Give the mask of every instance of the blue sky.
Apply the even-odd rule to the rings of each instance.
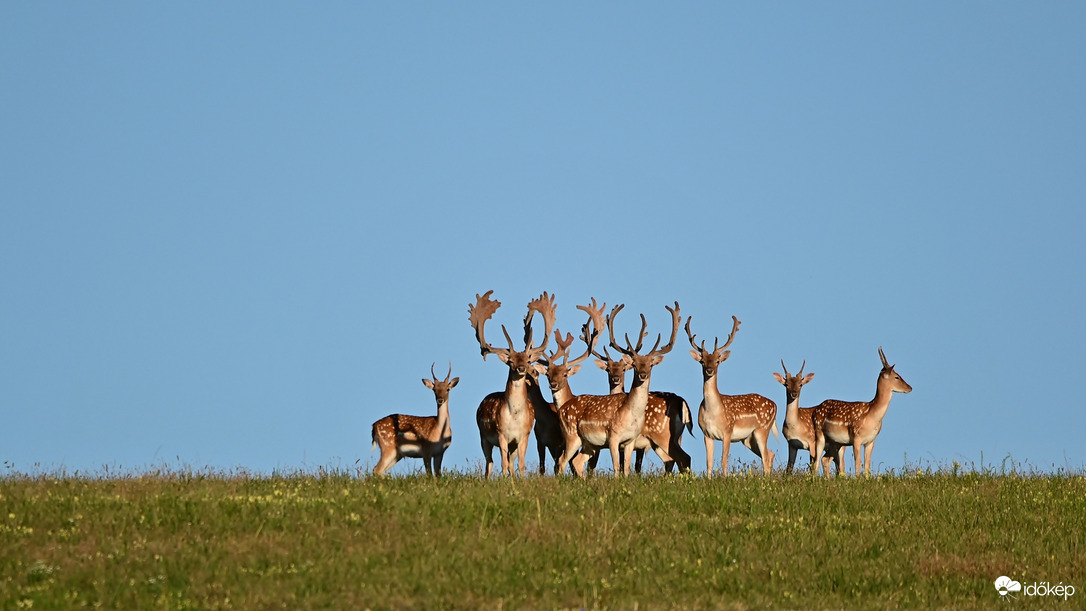
[[[668,331],[666,306],[677,300],[700,339],[728,335],[732,314],[744,322],[720,375],[724,394],[761,393],[783,405],[784,389],[772,379],[781,361],[817,373],[801,403],[872,398],[881,347],[915,391],[894,397],[873,454],[880,471],[919,461],[996,464],[1009,457],[1042,469],[1084,469],[1080,360],[1086,337],[1082,229],[1086,220],[1086,8],[1076,3],[943,2],[859,3],[224,3],[174,3],[6,3],[0,6],[0,414],[0,460],[14,470],[139,470],[161,464],[258,471],[373,466],[369,425],[387,413],[433,413],[433,394],[420,383],[434,361],[462,379],[450,396],[454,437],[445,465],[468,471],[482,462],[474,411],[484,394],[503,388],[507,371],[495,358],[482,361],[467,319],[467,305],[488,289],[504,304],[492,322],[516,326],[530,300],[545,290],[557,296],[559,329],[575,331],[587,300],[627,304],[619,327],[632,333],[642,311],[653,333]],[[681,332],[676,348],[653,373],[652,386],[701,402],[701,376]],[[606,393],[604,373],[589,364],[570,383],[576,393]],[[684,441],[700,473],[706,464],[700,430]],[[421,463],[407,459],[393,473],[412,473]],[[753,456],[735,445],[733,459]]]

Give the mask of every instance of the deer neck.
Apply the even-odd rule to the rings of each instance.
[[[869,416],[874,418],[878,421],[882,420],[888,410],[888,407],[892,398],[893,392],[888,386],[880,383],[877,386],[875,397],[868,405],[869,409],[868,412]]]
[[[518,375],[512,370],[510,370],[505,391],[505,398],[509,411],[514,414],[518,414],[525,410],[530,400],[529,398],[527,384],[527,375]]]
[[[568,382],[563,382],[558,389],[552,392],[555,408],[559,408],[572,398],[573,394],[569,386]]]
[[[434,442],[439,442],[447,438],[451,438],[451,427],[448,401],[438,404],[436,425],[435,425],[433,434],[435,438],[430,440]]]
[[[785,424],[791,428],[799,424],[799,398],[797,394],[792,400],[787,403],[786,407]],[[786,401],[788,396],[786,392]]]
[[[626,399],[623,405],[624,408],[629,410],[637,417],[643,418],[649,396],[649,384],[651,375],[647,377],[642,382],[635,374],[630,391],[626,395]]]
[[[723,400],[718,388],[718,376],[715,370],[711,376],[705,377],[703,387],[704,407],[714,413],[720,413],[723,409]]]

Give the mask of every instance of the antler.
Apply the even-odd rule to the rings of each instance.
[[[677,301],[674,302],[674,310],[669,306],[664,306],[672,315],[673,320],[672,325],[672,330],[669,342],[666,346],[658,351],[654,347],[650,354],[657,356],[669,353],[673,348],[681,318],[679,305]],[[657,346],[659,342],[659,338],[657,339]]]
[[[728,340],[724,346],[718,346],[719,338],[714,336],[714,347],[711,353],[706,350],[704,339],[700,347],[696,344],[695,335],[691,332],[690,325],[693,317],[688,317],[685,329],[691,344],[694,349],[698,351],[705,357],[711,355],[715,357],[723,353],[730,345],[734,339],[735,334],[741,322],[733,315],[733,328]]]
[[[480,346],[480,351],[484,361],[489,353],[509,353],[504,349],[494,348],[485,340],[484,329],[486,321],[491,318],[496,310],[501,307],[501,302],[489,299],[494,290],[490,290],[481,296],[476,294],[477,301],[475,305],[469,304],[469,321],[475,332],[476,338]]]
[[[560,330],[556,329],[554,333],[555,340],[558,347],[555,351],[548,356],[541,357],[538,362],[548,367],[552,363],[556,363],[563,355],[568,361],[568,350],[574,339],[572,335],[567,333],[564,341]]]
[[[884,369],[893,369],[893,365],[889,364],[884,354],[882,347],[880,345],[879,349],[879,353]]]
[[[620,304],[614,308],[607,320],[611,346],[626,355],[633,356],[641,350],[646,333],[647,323],[644,314],[641,314],[642,326],[636,347],[632,346],[628,335],[625,336],[627,347],[623,348],[616,343],[613,330],[613,321],[618,312],[623,308],[625,304]],[[680,319],[679,305],[676,300],[674,309],[668,305],[664,307],[672,313],[673,327],[669,342],[666,346],[658,350],[659,344],[663,336],[658,334],[658,338],[648,354],[656,356],[666,354],[672,350],[676,337]]]
[[[572,366],[580,363],[590,356],[594,354],[594,348],[599,339],[600,330],[603,325],[603,310],[607,305],[597,306],[594,296],[591,300],[591,305],[580,305],[575,306],[588,314],[589,318],[582,326],[580,338],[586,345],[586,351],[579,357],[571,361],[568,360],[569,356],[567,351],[567,365]],[[570,345],[566,343],[566,349]]]
[[[781,362],[785,377],[788,378],[792,377],[789,373],[782,358]],[[802,378],[804,367],[805,369],[805,359],[802,364],[798,374],[794,377]]]
[[[556,307],[554,301],[555,296],[544,292],[541,296],[528,304],[528,313],[525,317],[525,350],[530,352],[531,360],[536,360],[544,354],[550,335],[555,323],[555,313]],[[532,347],[531,319],[536,310],[542,315],[545,323],[544,340],[543,344],[538,347]]]

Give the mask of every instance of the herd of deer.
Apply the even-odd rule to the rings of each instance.
[[[677,463],[680,472],[689,472],[692,458],[680,447],[684,429],[693,433],[691,412],[685,400],[675,393],[649,391],[651,371],[672,350],[681,320],[678,303],[666,307],[673,320],[669,343],[660,348],[661,334],[650,351],[642,354],[647,325],[644,314],[636,345],[626,334],[624,347],[615,340],[614,320],[624,306],[617,305],[605,316],[606,304],[577,305],[588,317],[579,335],[587,349],[578,357],[570,358],[574,336],[555,330],[555,298],[545,293],[529,303],[524,322],[524,350],[517,350],[504,324],[501,329],[510,348],[493,347],[485,338],[484,326],[501,305],[486,293],[469,306],[469,319],[484,358],[493,353],[509,367],[505,389],[483,397],[476,414],[488,479],[493,472],[493,447],[499,447],[502,473],[513,475],[515,459],[523,477],[529,437],[534,431],[538,450],[540,474],[545,473],[546,453],[551,453],[555,474],[563,473],[569,464],[578,476],[585,477],[605,447],[609,450],[616,472],[628,475],[636,451],[635,471],[640,472],[644,451],[650,448],[662,459],[669,474]],[[789,449],[787,472],[792,472],[799,449],[810,452],[810,471],[828,476],[830,460],[841,474],[845,448],[851,446],[855,457],[855,472],[869,474],[873,445],[894,392],[908,393],[912,390],[888,362],[880,346],[881,369],[874,399],[866,402],[827,400],[815,407],[799,408],[800,389],[814,378],[814,373],[790,375],[782,360],[783,374],[772,374],[786,389],[786,413],[782,430]],[[697,342],[688,316],[685,326],[693,359],[701,364],[704,396],[697,417],[706,445],[707,477],[713,477],[715,441],[722,441],[720,471],[726,476],[730,444],[739,441],[760,458],[766,475],[772,471],[774,454],[767,445],[770,432],[777,436],[775,402],[759,394],[725,395],[718,391],[718,367],[728,358],[740,321],[733,316],[733,327],[723,347],[715,337],[712,351]],[[382,453],[373,473],[382,475],[403,457],[422,458],[428,474],[440,474],[442,458],[451,441],[448,395],[460,378],[451,378],[451,363],[445,380],[439,380],[431,367],[431,378],[421,381],[436,394],[437,416],[390,415],[373,423],[372,442]],[[609,395],[573,395],[568,380],[591,355],[607,373],[610,387]],[[533,345],[532,319],[537,312],[543,317],[545,330],[542,345]],[[609,336],[609,346],[622,356],[613,359],[605,345],[601,353],[596,348],[605,325]],[[554,401],[544,399],[538,376],[546,375]],[[630,391],[624,389],[625,372],[634,370]],[[553,330],[556,349],[548,354],[547,347]]]

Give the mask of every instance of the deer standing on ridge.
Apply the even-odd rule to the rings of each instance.
[[[537,376],[546,370],[536,362],[544,354],[555,320],[554,298],[545,292],[527,305],[529,312],[525,317],[525,350],[516,350],[507,330],[501,327],[509,345],[508,349],[492,347],[486,340],[484,333],[485,323],[502,304],[490,299],[492,290],[477,298],[476,305],[469,304],[469,320],[474,330],[484,361],[489,353],[497,354],[500,360],[508,366],[507,384],[500,400],[495,399],[496,392],[484,398],[476,412],[476,418],[480,433],[481,445],[486,463],[485,476],[489,478],[493,470],[492,450],[496,445],[499,449],[503,474],[513,475],[513,451],[517,453],[520,476],[524,476],[527,445],[535,419],[535,401],[529,387],[532,369]],[[543,316],[545,324],[544,340],[542,346],[536,347],[532,345],[531,316],[536,310]],[[535,385],[538,393],[538,381]]]
[[[558,411],[566,441],[566,448],[560,460],[559,473],[570,460],[578,476],[585,477],[585,464],[592,455],[606,446],[610,451],[616,474],[628,475],[635,441],[644,431],[646,409],[649,401],[649,386],[652,368],[663,361],[665,355],[672,350],[680,321],[679,306],[676,301],[674,308],[665,307],[672,315],[672,333],[668,344],[660,349],[660,334],[652,349],[644,355],[639,354],[646,336],[647,321],[641,314],[642,328],[635,348],[626,335],[626,348],[620,347],[614,338],[613,320],[624,305],[615,306],[607,320],[611,346],[623,354],[623,360],[628,359],[635,373],[630,392],[623,395],[579,395],[566,402]],[[620,447],[623,452],[623,460],[619,457]]]
[[[437,408],[437,416],[417,416],[397,414],[390,415],[373,423],[371,433],[373,448],[380,448],[381,456],[373,471],[376,476],[383,475],[403,457],[422,458],[427,474],[440,476],[443,454],[451,444],[452,436],[448,403],[450,390],[458,384],[459,377],[451,379],[451,362],[449,372],[444,381],[439,381],[431,366],[433,380],[422,378],[423,384],[434,392]]]
[[[775,421],[777,406],[772,400],[758,394],[724,395],[718,391],[718,368],[730,355],[730,350],[726,350],[733,340],[741,322],[733,315],[733,328],[725,345],[718,348],[716,338],[711,352],[705,348],[705,342],[699,347],[690,328],[692,317],[688,317],[685,328],[692,347],[690,353],[693,359],[701,364],[703,375],[703,400],[699,409],[698,421],[705,440],[707,464],[707,477],[712,477],[715,445],[716,440],[722,440],[721,468],[723,476],[727,474],[730,443],[740,441],[762,460],[764,474],[771,474],[774,454],[767,446],[769,433],[778,434]]]
[[[802,387],[811,381],[816,374],[812,373],[803,376],[804,361],[798,374],[792,376],[788,371],[782,359],[781,363],[785,374],[773,373],[774,378],[786,388],[786,414],[781,433],[789,445],[789,454],[786,472],[792,473],[798,450],[807,450],[810,454],[811,470],[814,470],[815,450],[816,443],[813,420],[813,408],[799,408],[799,398]],[[824,468],[828,468],[828,461],[832,458],[837,460],[839,447],[835,444],[829,443],[822,458]],[[838,461],[838,470],[842,467]]]
[[[848,402],[837,400],[826,400],[813,409],[813,426],[815,434],[815,455],[821,455],[832,443],[838,446],[836,462],[838,466],[838,474],[842,473],[844,446],[852,446],[855,459],[855,474],[870,474],[870,462],[875,440],[882,427],[882,423],[894,392],[907,393],[912,392],[912,387],[894,370],[894,366],[889,364],[880,345],[879,351],[882,367],[877,380],[875,398],[868,402]],[[828,465],[823,459],[824,474],[829,477]],[[818,462],[813,465],[814,472],[818,473]]]
[[[671,473],[674,466],[678,464],[680,472],[690,471],[691,458],[681,447],[684,428],[692,434],[693,421],[689,406],[685,399],[676,393],[650,390],[649,402],[646,411],[645,429],[635,443],[634,471],[641,474],[644,453],[647,448],[653,448],[663,461],[665,472]],[[631,364],[622,358],[612,359],[605,346],[602,354],[593,350],[596,365],[607,373],[610,394],[625,395],[624,377]],[[595,470],[600,454],[596,452],[588,462],[588,469]],[[666,444],[663,439],[664,431],[668,434]],[[650,441],[651,436],[656,442]]]
[[[589,314],[589,319],[582,327],[581,339],[585,342],[587,349],[583,354],[575,359],[569,360],[569,349],[573,341],[573,336],[567,333],[564,340],[559,330],[555,329],[555,339],[558,349],[538,362],[546,368],[548,384],[553,396],[553,402],[536,407],[536,420],[534,429],[540,461],[539,474],[545,474],[545,455],[549,451],[554,461],[556,475],[559,460],[565,447],[565,441],[558,415],[558,409],[574,396],[568,382],[569,377],[577,373],[581,367],[580,363],[592,355],[594,346],[598,340],[603,318],[602,310],[606,305],[597,307],[594,297],[590,306],[576,306]]]

